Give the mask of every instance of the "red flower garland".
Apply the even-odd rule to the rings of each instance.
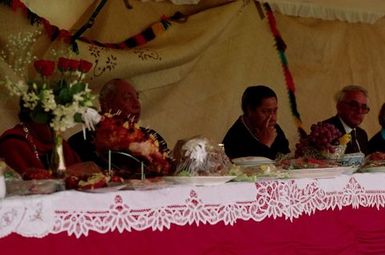
[[[140,127],[138,127],[136,123],[130,122],[109,116],[105,116],[97,126],[95,138],[95,145],[96,151],[103,155],[108,150],[127,152],[140,159],[144,160],[149,169],[158,173],[168,173],[171,168],[170,160],[166,154],[160,152],[158,141],[154,137],[143,132]]]

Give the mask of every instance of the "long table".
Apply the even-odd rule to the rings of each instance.
[[[38,195],[21,197],[8,197],[0,201],[0,249],[2,254],[114,254],[385,254],[385,173],[370,174],[343,175],[329,179],[314,179],[262,180],[255,183],[229,183],[213,186],[176,185],[153,190],[129,190],[97,194],[75,191],[65,191],[47,195]]]

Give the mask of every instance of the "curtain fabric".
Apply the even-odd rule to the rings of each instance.
[[[241,113],[240,100],[243,91],[248,85],[264,84],[273,88],[277,93],[279,102],[278,121],[289,139],[292,150],[298,138],[290,109],[283,75],[274,41],[265,18],[261,18],[253,1],[237,1],[229,3],[217,1],[215,5],[201,4],[189,6],[179,6],[164,2],[132,2],[134,9],[129,10],[124,7],[123,1],[110,1],[101,11],[92,27],[83,36],[103,42],[120,42],[143,31],[152,24],[159,21],[162,14],[169,16],[179,10],[188,16],[185,22],[172,22],[169,28],[144,45],[131,49],[112,49],[100,47],[79,41],[80,55],[71,57],[87,59],[95,65],[89,77],[90,87],[97,93],[104,82],[114,78],[122,78],[131,80],[139,92],[142,103],[142,113],[141,124],[157,130],[167,141],[171,149],[177,140],[200,134],[220,143],[227,130]],[[362,125],[371,137],[379,128],[376,115],[385,99],[383,84],[385,77],[384,61],[385,19],[381,18],[374,24],[353,23],[287,16],[275,12],[278,28],[287,46],[286,55],[296,86],[296,98],[305,129],[309,130],[311,124],[329,117],[335,114],[334,94],[345,85],[352,84],[362,85],[368,89],[371,110]],[[35,30],[39,26],[31,26],[22,14],[14,12],[6,6],[0,6],[0,46],[2,50],[10,34]],[[17,98],[8,96],[2,87],[3,99],[0,103],[0,112],[3,116],[0,126],[1,131],[11,127],[17,120]],[[40,58],[49,58],[53,48],[60,53],[65,45],[58,41],[51,42],[43,32],[34,45],[33,52]],[[93,11],[89,3],[85,3],[86,7],[82,7],[78,18],[67,22],[69,31],[76,31]],[[7,63],[1,63],[1,74],[7,73]],[[49,12],[42,3],[38,9]],[[77,130],[68,130],[66,136],[70,135]],[[49,21],[54,24],[55,19]]]

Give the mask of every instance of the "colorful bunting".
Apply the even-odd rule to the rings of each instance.
[[[268,2],[263,4],[265,10],[269,25],[275,41],[275,45],[277,49],[279,57],[282,67],[288,93],[291,110],[293,115],[295,124],[298,130],[300,137],[306,136],[306,132],[303,128],[303,124],[299,113],[297,109],[297,105],[295,93],[295,85],[294,80],[288,66],[288,62],[285,53],[286,47],[287,47],[280,34],[277,28],[275,18]]]
[[[121,49],[134,48],[138,46],[143,45],[154,39],[159,35],[168,29],[171,25],[171,20],[178,21],[181,17],[179,12],[169,18],[163,15],[160,21],[153,24],[142,32],[124,40],[124,41],[116,43],[103,43],[96,40],[92,40],[86,37],[81,37],[80,35],[91,26],[97,15],[106,2],[105,0],[101,2],[85,25],[84,25],[74,34],[66,30],[58,28],[58,27],[49,23],[49,21],[37,15],[30,10],[19,0],[0,0],[0,4],[4,4],[10,7],[14,11],[20,9],[25,16],[29,19],[31,25],[38,24],[42,24],[46,33],[52,41],[59,39],[66,43],[71,44],[74,52],[78,53],[78,48],[76,43],[76,39],[82,41],[102,47],[117,49]]]

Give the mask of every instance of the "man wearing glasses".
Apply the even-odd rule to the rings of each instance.
[[[351,140],[348,144],[345,152],[346,154],[351,153],[361,152],[367,155],[368,137],[366,131],[359,127],[367,113],[368,113],[370,109],[367,104],[368,102],[368,95],[367,90],[360,86],[354,85],[350,85],[345,87],[337,93],[336,98],[337,102],[336,107],[337,111],[337,115],[328,119],[323,122],[326,122],[332,124],[344,134],[349,132],[351,135]]]

